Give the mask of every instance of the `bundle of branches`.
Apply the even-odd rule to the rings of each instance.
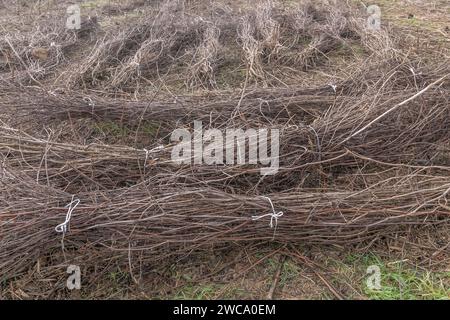
[[[265,195],[268,197],[235,195],[211,188],[180,188],[176,185],[156,186],[149,184],[142,184],[126,189],[119,189],[107,192],[94,192],[75,195],[81,202],[71,211],[70,228],[67,222],[63,239],[63,250],[75,251],[89,260],[91,252],[96,252],[97,261],[104,259],[120,261],[124,265],[131,263],[130,253],[139,253],[140,263],[151,264],[164,262],[168,257],[181,256],[213,246],[267,240],[292,244],[303,242],[333,244],[349,244],[365,240],[369,241],[403,230],[410,226],[448,222],[450,215],[449,201],[450,183],[448,176],[411,174],[404,176],[398,176],[379,182],[359,191],[302,189],[297,191]],[[9,279],[36,262],[39,257],[46,256],[61,248],[61,238],[55,231],[55,227],[63,222],[68,209],[66,205],[75,199],[72,195],[39,184],[4,167],[0,183],[0,244],[3,250],[0,254],[0,269],[3,279]]]
[[[202,40],[195,52],[193,56],[187,81],[188,81],[188,86],[194,88],[199,87],[214,88],[216,84],[215,79],[215,69],[218,66],[214,63],[218,60],[220,45],[219,41],[220,29],[213,25],[209,25],[204,31]]]
[[[247,90],[243,92],[216,92],[201,96],[169,96],[156,99],[155,95],[150,98],[135,100],[111,98],[96,94],[82,94],[78,92],[68,91],[27,88],[19,94],[17,89],[5,85],[0,95],[0,108],[13,114],[19,121],[22,115],[32,117],[33,122],[41,120],[47,122],[53,119],[62,120],[71,118],[90,117],[100,120],[118,121],[132,125],[136,124],[136,120],[163,122],[173,126],[173,120],[181,121],[204,120],[212,124],[234,123],[238,114],[240,118],[250,119],[256,117],[260,119],[270,119],[271,123],[275,122],[284,123],[289,119],[296,123],[309,123],[334,105],[356,105],[362,100],[361,104],[367,103],[371,95],[375,97],[371,104],[380,98],[389,101],[392,96],[393,101],[412,96],[440,77],[448,75],[450,71],[447,64],[440,64],[425,65],[420,61],[403,57],[402,60],[397,59],[368,61],[360,65],[347,77],[331,85],[310,88],[298,87]],[[441,90],[449,90],[448,81],[439,84]]]
[[[133,126],[139,121],[159,122],[165,125],[168,130],[183,123],[190,123],[194,120],[201,120],[213,124],[223,125],[232,122],[239,114],[249,119],[267,122],[265,119],[282,122],[295,116],[302,121],[309,121],[325,111],[336,101],[341,101],[344,97],[335,97],[330,86],[320,88],[291,88],[275,90],[269,89],[249,91],[243,97],[241,93],[200,96],[179,96],[175,98],[158,100],[154,99],[135,101],[106,98],[96,95],[87,95],[76,92],[60,93],[31,88],[19,95],[13,90],[9,90],[1,94],[0,106],[5,113],[14,114],[17,123],[35,122],[48,123],[55,120],[59,121],[80,118],[91,118],[104,121],[117,121]]]
[[[19,169],[23,173],[35,178],[39,182],[57,187],[67,190],[92,189],[109,189],[136,183],[146,172],[146,161],[152,161],[156,150],[137,149],[132,147],[92,143],[87,145],[79,145],[72,143],[64,143],[56,141],[58,137],[55,132],[51,132],[46,139],[40,139],[4,125],[0,130],[1,134],[0,152],[4,157],[4,162],[13,167]]]
[[[240,30],[238,32],[240,41],[244,52],[244,56],[249,74],[254,77],[264,79],[265,75],[263,70],[262,61],[265,55],[269,61],[273,54],[276,54],[281,46],[279,42],[279,23],[272,18],[272,14],[274,9],[274,3],[269,0],[257,6],[256,10],[249,15],[243,18]]]
[[[421,168],[430,166],[447,170],[448,158],[443,147],[450,142],[449,121],[448,90],[441,86],[446,77],[441,77],[418,92],[386,93],[382,90],[375,96],[343,99],[345,103],[336,104],[318,116],[309,124],[293,117],[293,113],[287,112],[281,125],[275,126],[266,120],[276,118],[261,111],[260,122],[253,121],[251,127],[243,114],[235,118],[235,128],[254,129],[261,127],[280,130],[279,172],[276,176],[262,179],[258,165],[234,164],[212,166],[200,164],[177,166],[170,160],[174,144],[167,136],[161,138],[156,145],[137,148],[92,144],[82,145],[63,143],[52,137],[33,137],[22,132],[3,126],[0,131],[0,150],[7,158],[8,163],[46,181],[55,178],[64,180],[58,186],[64,185],[82,176],[90,178],[99,186],[106,188],[136,182],[144,176],[151,177],[156,185],[180,182],[226,188],[246,193],[263,188],[267,192],[310,185],[303,177],[311,176],[309,180],[316,181],[312,186],[320,186],[322,181],[330,181],[335,174],[345,170],[350,172],[370,163],[374,165],[392,167],[401,166]],[[174,110],[179,118],[165,119],[170,123],[165,130],[187,128],[193,124],[183,121],[190,120],[210,118],[211,125],[225,126],[227,120],[221,123],[211,109],[192,107],[192,113],[178,109]],[[244,147],[257,142],[257,130],[250,132]],[[151,109],[149,114],[152,119],[163,119],[160,114]],[[225,140],[225,147],[232,147],[236,142]],[[162,108],[162,117],[168,117],[167,108]],[[229,118],[231,114],[225,114],[223,119]],[[246,107],[245,111],[251,112],[252,108]],[[159,142],[165,146],[159,148]],[[318,174],[324,178],[317,179]]]
[[[259,90],[225,100],[220,96],[214,97],[213,102],[204,102],[202,98],[190,97],[181,97],[173,102],[131,102],[108,99],[93,96],[50,94],[43,91],[30,91],[19,96],[10,92],[3,94],[3,109],[13,110],[16,118],[20,119],[19,113],[30,115],[34,122],[44,115],[43,121],[47,122],[52,119],[62,120],[80,117],[93,117],[97,119],[123,121],[136,124],[136,120],[157,122],[166,128],[161,132],[162,136],[169,134],[173,129],[192,125],[193,120],[201,120],[214,127],[231,126],[246,128],[249,124],[248,119],[252,120],[252,126],[272,126],[277,123],[283,127],[290,126],[290,133],[283,136],[281,145],[299,145],[303,148],[312,144],[316,154],[313,158],[307,157],[304,161],[332,159],[351,150],[367,157],[374,157],[381,161],[408,163],[412,159],[416,159],[416,164],[431,164],[435,159],[437,143],[448,141],[448,86],[444,76],[420,90],[411,89],[400,92],[391,92],[392,85],[386,80],[380,79],[381,86],[374,86],[362,96],[349,97],[343,96],[332,96],[329,88],[307,89]],[[389,80],[396,74],[406,82],[406,86],[410,86],[409,80],[398,70],[387,76]],[[430,76],[423,75],[423,79],[416,79],[416,85],[422,85]],[[289,168],[294,161],[290,160],[283,163]],[[292,154],[292,150],[283,150],[286,154]],[[423,103],[431,107],[422,108]],[[309,137],[312,132],[316,137]]]

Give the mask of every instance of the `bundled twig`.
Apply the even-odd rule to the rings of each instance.
[[[124,264],[129,263],[130,253],[140,253],[140,262],[152,264],[172,256],[182,256],[188,253],[230,242],[249,242],[269,240],[285,243],[332,243],[347,244],[369,240],[400,231],[403,227],[444,222],[450,217],[449,203],[450,181],[447,176],[407,175],[382,181],[359,191],[329,191],[303,189],[295,192],[271,194],[266,197],[234,195],[210,188],[179,188],[169,185],[158,187],[142,184],[128,189],[75,195],[81,201],[71,215],[69,231],[65,234],[63,250],[92,247],[99,256],[95,259],[117,259]],[[73,196],[19,177],[5,167],[1,182],[0,215],[0,244],[3,250],[0,254],[0,268],[3,279],[8,279],[22,272],[39,257],[47,255],[61,248],[61,239],[55,231],[55,227],[62,222],[67,211],[66,205],[72,201]],[[77,253],[88,255],[90,251],[84,250]]]
[[[15,129],[5,126],[0,129],[2,138],[0,145],[0,152],[5,157],[3,162],[20,169],[21,172],[27,174],[31,177],[35,177],[36,181],[57,186],[66,190],[77,190],[81,187],[88,185],[94,189],[109,189],[135,182],[144,176],[148,163],[155,161],[155,153],[161,149],[138,149],[124,146],[108,145],[92,143],[88,145],[79,145],[72,143],[60,143],[50,133],[46,139],[37,138]]]
[[[211,99],[211,95],[205,96],[178,96],[174,99],[157,99],[135,101],[107,98],[96,95],[87,95],[74,92],[60,93],[30,88],[19,97],[15,91],[3,93],[0,102],[0,107],[7,112],[14,113],[17,123],[21,123],[41,121],[64,120],[84,117],[100,120],[119,121],[131,125],[136,124],[136,118],[145,121],[160,121],[169,127],[179,126],[181,122],[190,123],[194,120],[204,120],[212,125],[233,122],[232,116],[240,100],[242,113],[250,120],[256,116],[261,119],[272,119],[272,121],[282,121],[288,119],[294,114],[301,116],[303,120],[312,118],[327,110],[335,100],[340,101],[341,97],[335,98],[330,87],[322,87],[320,88],[295,88],[271,90],[272,89],[249,91],[241,101],[241,94],[231,94],[227,92],[216,96]]]
[[[150,176],[158,184],[183,181],[194,185],[223,186],[246,193],[252,190],[264,190],[272,192],[281,189],[320,185],[342,171],[351,172],[369,164],[390,168],[399,167],[422,169],[445,169],[449,158],[442,149],[450,140],[449,125],[448,90],[440,87],[445,81],[445,76],[436,80],[418,92],[401,92],[385,94],[381,91],[377,96],[343,97],[341,102],[320,111],[307,122],[303,115],[304,110],[295,112],[280,104],[281,109],[275,108],[281,101],[298,101],[292,108],[300,107],[300,97],[285,99],[278,98],[266,102],[269,106],[274,105],[272,112],[264,111],[261,102],[255,102],[251,96],[243,103],[245,112],[231,122],[229,118],[234,108],[217,108],[229,105],[211,104],[200,107],[187,107],[187,103],[169,105],[157,103],[145,106],[145,116],[133,113],[140,110],[138,102],[127,107],[133,114],[128,119],[138,118],[164,122],[165,127],[158,142],[145,149],[157,151],[151,158],[144,148],[134,148],[93,144],[83,145],[60,143],[57,139],[46,137],[33,137],[22,132],[3,126],[0,131],[0,150],[7,158],[8,164],[26,171],[32,176],[39,176],[44,181],[63,178],[62,186],[82,177],[87,177],[103,188],[111,188],[124,183],[132,183]],[[214,167],[204,164],[177,166],[171,160],[171,152],[175,143],[169,139],[171,130],[192,127],[194,120],[205,120],[205,130],[210,126],[221,128],[228,124],[241,129],[262,127],[280,130],[279,170],[275,178],[265,178],[262,185],[259,165],[222,165]],[[94,111],[86,110],[85,116],[90,114],[105,115],[110,119],[114,116],[113,109],[100,107],[95,104]],[[82,109],[75,106],[60,113],[64,115],[68,114],[70,118],[83,114]],[[42,109],[42,113],[58,116],[55,109]],[[253,112],[253,125],[244,119]],[[311,109],[313,96],[301,96],[307,99]],[[425,100],[429,107],[425,109],[419,107]],[[123,113],[117,113],[116,119],[126,118]],[[234,141],[225,141],[228,148]],[[251,142],[249,136],[246,146]],[[165,146],[158,148],[161,143]]]
[[[220,30],[215,26],[208,26],[204,32],[203,39],[194,56],[192,65],[190,67],[190,71],[188,75],[188,82],[190,87],[197,87],[201,85],[207,88],[211,88],[215,87],[215,63],[218,57],[220,46],[219,40]]]

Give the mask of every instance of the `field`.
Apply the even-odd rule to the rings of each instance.
[[[450,2],[443,0],[424,1],[240,0],[99,0],[91,1],[0,1],[0,299],[450,299]],[[242,150],[232,142],[232,155],[228,158],[228,140],[207,156],[225,161],[206,164],[206,155],[195,155],[195,144],[223,140],[196,134],[198,120],[207,132],[224,132],[229,129],[272,134],[267,152],[271,153],[271,173],[263,175],[269,164],[262,165],[261,142],[249,134]],[[173,161],[182,143],[172,135],[180,131],[192,134],[193,152],[181,164]],[[74,290],[68,286],[68,265],[79,268],[82,284]],[[251,163],[251,147],[258,148],[259,162]]]

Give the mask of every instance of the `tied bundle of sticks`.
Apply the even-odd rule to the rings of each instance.
[[[31,89],[24,92],[22,96],[17,96],[16,92],[8,91],[1,93],[0,108],[15,113],[15,124],[24,124],[32,118],[36,121],[47,122],[89,117],[99,121],[120,121],[129,125],[136,124],[137,120],[154,122],[159,121],[170,128],[176,126],[179,121],[190,122],[197,120],[207,121],[212,124],[229,122],[230,124],[237,105],[241,99],[240,94],[232,93],[203,96],[179,96],[175,98],[159,100],[153,99],[135,101],[107,98],[96,95],[88,95],[70,91],[64,94],[40,89]],[[246,97],[240,102],[243,115],[249,119],[254,117],[285,121],[294,113],[303,118],[311,118],[311,116],[317,116],[327,109],[336,100],[329,88],[323,87],[321,88],[289,88],[277,90],[270,89],[247,92]],[[336,98],[339,102],[342,97]]]
[[[401,231],[406,227],[445,223],[450,217],[448,201],[450,190],[450,180],[448,175],[428,175],[424,173],[414,173],[378,182],[359,191],[336,190],[331,192],[309,189],[271,194],[266,197],[237,195],[210,188],[196,188],[168,184],[164,186],[143,183],[130,188],[77,194],[81,202],[72,213],[69,232],[64,235],[64,250],[70,251],[75,250],[85,263],[91,259],[94,251],[97,255],[92,263],[114,259],[125,265],[131,252],[140,254],[140,263],[152,264],[160,263],[169,258],[177,258],[193,252],[219,247],[232,243],[246,243],[271,240],[290,244],[301,243],[350,244],[374,239]],[[0,185],[2,193],[0,215],[1,244],[0,265],[3,279],[7,279],[22,272],[39,257],[60,250],[62,240],[55,232],[55,227],[64,221],[67,210],[66,204],[72,201],[71,195],[39,184],[25,176],[20,176],[5,168]],[[283,216],[273,211],[272,202],[276,211],[283,211]]]
[[[16,110],[32,114],[34,123],[43,115],[42,121],[65,120],[81,117],[90,117],[103,120],[132,119],[137,117],[158,122],[163,129],[156,145],[130,147],[95,143],[87,144],[66,143],[59,141],[57,134],[37,137],[4,125],[0,127],[0,148],[8,165],[22,170],[39,181],[50,184],[50,180],[59,180],[53,186],[65,187],[73,182],[94,182],[98,188],[107,189],[149,179],[160,185],[170,181],[229,188],[235,192],[248,192],[252,190],[271,192],[290,187],[319,186],[321,181],[332,181],[344,170],[347,174],[358,171],[360,166],[374,165],[388,169],[398,167],[422,169],[426,168],[446,170],[448,162],[446,147],[450,141],[448,96],[449,91],[445,74],[419,90],[389,91],[380,90],[378,95],[340,96],[330,100],[330,96],[318,89],[315,95],[294,89],[276,94],[265,93],[267,98],[263,103],[250,95],[242,100],[243,110],[237,117],[233,118],[235,100],[211,102],[196,107],[193,101],[175,102],[125,102],[121,107],[119,101],[101,99],[92,95],[88,101],[96,101],[93,113],[74,106],[84,100],[70,100],[63,96],[46,100],[47,94],[30,96],[28,103],[9,102]],[[176,143],[170,140],[170,131],[181,127],[190,128],[194,120],[204,120],[206,129],[210,126],[217,128],[228,126],[243,128],[254,126],[280,130],[279,170],[277,176],[261,179],[259,165],[233,165],[211,166],[204,164],[178,166],[171,161],[171,153]],[[255,136],[248,136],[247,144],[256,143]],[[224,145],[234,144],[234,140]],[[251,120],[246,119],[253,113]]]

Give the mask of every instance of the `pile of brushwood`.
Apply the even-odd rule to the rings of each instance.
[[[212,250],[225,250],[251,243],[294,244],[303,243],[366,247],[385,237],[425,226],[447,224],[450,220],[450,70],[448,60],[422,58],[403,43],[390,28],[371,30],[358,9],[344,6],[336,7],[325,1],[302,1],[297,7],[284,10],[269,0],[240,15],[227,6],[216,6],[205,18],[187,13],[183,1],[168,1],[149,8],[149,13],[121,31],[106,31],[94,20],[88,20],[85,32],[57,29],[2,36],[0,50],[4,58],[0,66],[0,276],[3,281],[12,279],[39,265],[39,270],[77,263],[89,268],[119,264],[137,274]],[[205,128],[279,129],[279,169],[275,175],[262,175],[258,164],[237,164],[173,163],[171,156],[178,143],[170,140],[171,131],[182,128],[192,130],[194,121],[202,121]],[[350,43],[357,43],[364,55],[330,83],[315,83],[309,86],[283,85],[280,75],[290,68],[307,72],[323,65],[327,59]],[[245,75],[241,88],[221,90],[216,77],[226,70],[229,46],[236,47]],[[164,74],[177,74],[188,93],[175,94],[159,83]],[[124,136],[117,140],[100,130],[106,124]],[[80,58],[74,57],[72,49],[81,43],[89,47]],[[154,86],[159,89],[144,93],[145,89]],[[201,89],[193,95],[187,91]]]

